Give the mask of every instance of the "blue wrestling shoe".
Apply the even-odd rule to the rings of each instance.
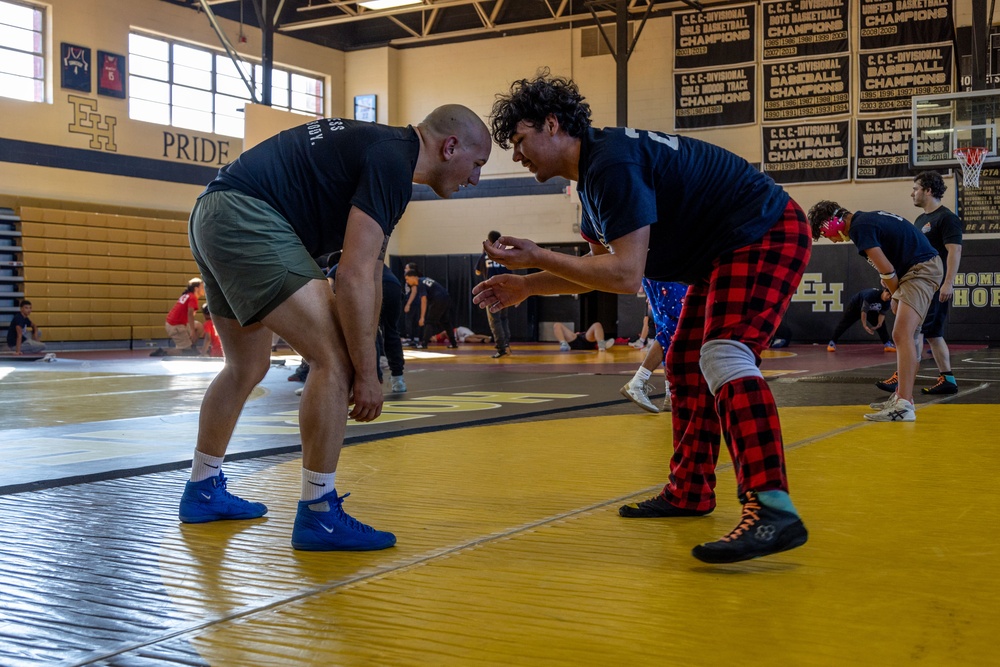
[[[344,499],[351,494],[338,497],[335,489],[329,493],[314,501],[299,501],[292,534],[292,545],[294,549],[309,551],[363,551],[384,549],[393,546],[397,541],[392,533],[377,530],[356,520],[345,512],[342,507]]]
[[[220,520],[235,520],[259,518],[267,513],[267,507],[261,503],[247,501],[228,492],[226,488],[227,481],[221,470],[219,475],[197,482],[187,482],[180,502],[179,519],[186,523],[201,523]]]

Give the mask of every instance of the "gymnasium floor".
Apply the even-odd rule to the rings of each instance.
[[[175,515],[188,470],[201,395],[219,366],[217,361],[148,357],[148,351],[58,353],[55,362],[0,362],[0,517],[0,665],[739,665],[1000,665],[994,642],[1000,623],[1000,496],[996,490],[1000,349],[953,345],[960,394],[919,401],[916,424],[863,422],[868,402],[886,397],[870,384],[890,374],[896,361],[877,345],[844,345],[833,355],[820,346],[798,345],[769,354],[763,365],[781,410],[792,495],[811,534],[807,546],[774,557],[712,567],[691,558],[691,546],[727,534],[740,516],[731,466],[724,453],[719,468],[719,508],[707,518],[628,521],[617,516],[617,506],[655,494],[668,476],[670,418],[640,411],[617,394],[643,357],[631,348],[559,354],[553,344],[519,345],[508,359],[492,360],[485,345],[407,353],[407,394],[391,396],[378,423],[350,425],[337,479],[348,513],[398,535],[397,547],[374,553],[299,553],[288,544],[299,484],[296,383],[286,381],[297,361],[280,355],[245,410],[225,468],[233,492],[269,504],[268,516],[252,521],[182,526]],[[928,360],[917,386],[931,385],[937,374]]]

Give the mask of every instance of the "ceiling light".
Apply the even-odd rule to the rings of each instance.
[[[423,0],[367,0],[359,3],[359,5],[371,10],[379,10],[390,9],[417,4],[421,4]]]

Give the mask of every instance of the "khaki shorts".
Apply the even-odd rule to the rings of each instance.
[[[177,349],[182,350],[190,349],[193,344],[188,327],[187,325],[173,325],[165,323],[166,332],[175,344]]]
[[[891,298],[907,304],[917,312],[922,321],[926,316],[932,299],[937,291],[943,278],[943,266],[940,257],[935,257],[930,260],[913,266],[901,277],[898,288]]]
[[[291,225],[267,203],[234,190],[207,193],[199,198],[192,212],[189,223],[189,240],[193,254],[204,280],[206,300],[212,315],[236,319],[243,326],[258,322],[311,280],[325,280],[324,274],[305,248]]]

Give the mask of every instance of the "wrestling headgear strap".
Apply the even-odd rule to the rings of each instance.
[[[821,233],[825,238],[843,241],[849,240],[849,237],[845,234],[846,224],[843,217],[849,212],[842,208],[836,211],[830,218],[820,225],[820,229]]]

